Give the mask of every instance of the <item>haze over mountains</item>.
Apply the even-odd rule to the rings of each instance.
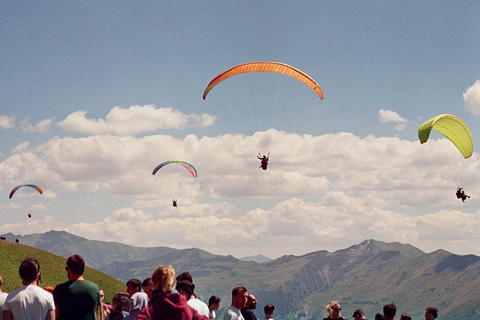
[[[51,231],[46,233],[21,236],[10,234],[3,235],[10,241],[17,239],[22,243],[66,257],[77,252],[84,257],[88,265],[125,282],[131,278],[136,277],[142,280],[150,275],[157,265],[173,265],[178,273],[188,271],[192,274],[199,298],[205,301],[213,294],[222,297],[220,316],[231,301],[231,289],[237,285],[243,285],[258,298],[259,304],[255,312],[258,318],[263,318],[263,305],[273,303],[276,307],[276,318],[287,319],[323,319],[324,306],[328,301],[337,300],[342,304],[343,316],[350,318],[355,309],[360,308],[366,312],[368,319],[372,319],[385,303],[394,302],[397,306],[397,314],[408,313],[414,318],[422,319],[426,306],[438,307],[441,319],[480,319],[480,257],[472,255],[462,256],[439,250],[428,254],[408,244],[388,243],[372,240],[366,240],[359,244],[333,252],[321,250],[300,256],[285,256],[272,260],[265,257],[253,257],[265,262],[247,261],[230,256],[214,255],[202,250],[193,248],[180,250],[166,247],[144,248],[130,246],[117,243],[90,240],[60,231]]]

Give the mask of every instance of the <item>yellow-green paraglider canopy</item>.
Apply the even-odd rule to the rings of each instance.
[[[447,114],[443,114],[434,117],[420,126],[418,130],[418,134],[421,144],[427,142],[431,131],[433,129],[441,133],[455,145],[464,157],[465,159],[470,157],[473,153],[473,148],[474,148],[472,136],[468,128],[462,120],[452,115]]]

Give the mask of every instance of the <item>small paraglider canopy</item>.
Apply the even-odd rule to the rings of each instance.
[[[41,194],[43,194],[43,191],[41,187],[35,184],[21,184],[12,189],[11,193],[10,191],[9,199],[11,199],[18,189],[22,188],[23,187],[28,187],[32,188],[36,190]]]
[[[181,160],[169,160],[160,164],[156,167],[154,169],[152,173],[152,175],[155,175],[157,172],[159,170],[165,166],[172,163],[176,163],[181,165],[191,173],[193,177],[196,177],[197,176],[197,172],[195,168],[189,163],[185,161]]]
[[[474,145],[472,136],[469,129],[462,120],[452,115],[446,114],[442,114],[434,117],[427,121],[419,127],[418,134],[421,144],[427,142],[431,131],[433,129],[441,133],[453,143],[465,158],[469,158],[473,153]]]
[[[282,74],[298,80],[310,87],[317,94],[320,99],[323,99],[323,91],[315,80],[302,71],[284,63],[274,62],[250,62],[248,63],[240,64],[229,69],[216,76],[207,86],[203,95],[203,99],[205,100],[208,94],[216,85],[229,78],[241,74],[250,73],[265,72]]]

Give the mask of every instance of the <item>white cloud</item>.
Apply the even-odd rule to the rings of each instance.
[[[18,233],[44,232],[52,229],[63,230],[93,239],[118,241],[134,245],[165,245],[175,247],[197,247],[219,254],[249,255],[253,253],[274,256],[285,254],[300,254],[321,249],[333,250],[349,246],[368,238],[384,241],[408,242],[426,251],[442,248],[457,253],[479,253],[480,242],[475,232],[478,228],[480,216],[476,209],[478,204],[480,164],[476,152],[467,162],[447,138],[431,139],[424,145],[394,137],[359,137],[349,133],[327,134],[318,136],[291,134],[274,130],[249,135],[231,134],[209,137],[186,136],[182,139],[160,134],[142,137],[102,135],[81,138],[55,137],[34,149],[24,144],[0,163],[0,178],[3,191],[10,192],[7,187],[19,182],[34,181],[44,187],[44,194],[33,202],[48,206],[48,217],[41,210],[24,226],[24,220],[8,213],[15,208],[4,206],[6,220],[0,231]],[[161,169],[156,175],[152,175],[153,167],[168,159],[183,159],[193,164],[199,173],[196,179],[180,165],[172,164]],[[271,151],[268,171],[260,170],[256,153]],[[473,197],[464,203],[456,199],[455,192],[459,184]],[[34,201],[29,198],[20,197],[13,202],[24,208]],[[172,207],[172,198],[178,199],[179,208]]]
[[[177,110],[170,108],[157,108],[153,105],[143,105],[145,106],[134,105],[127,109],[119,107],[114,107],[107,115],[105,119],[88,119],[86,116],[86,111],[77,111],[67,116],[64,120],[56,123],[62,130],[82,133],[95,134],[128,135],[133,135],[161,130],[174,129],[180,129],[188,127],[208,127],[213,125],[216,119],[215,116],[207,114],[191,114],[187,115]]]
[[[15,117],[12,116],[0,115],[0,129],[11,129],[15,127]]]
[[[25,132],[34,132],[43,133],[47,132],[50,128],[52,123],[53,123],[53,118],[49,118],[51,119],[45,119],[41,121],[35,125],[31,124],[28,120],[24,120],[20,122],[20,129]]]
[[[399,131],[403,131],[408,123],[408,119],[401,117],[397,112],[390,110],[379,109],[379,120],[382,122],[394,122],[398,124],[395,126],[395,130]]]
[[[465,105],[465,109],[475,115],[479,115],[480,113],[480,80],[478,80],[464,92],[463,97]]]

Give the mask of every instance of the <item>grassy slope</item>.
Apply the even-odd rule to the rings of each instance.
[[[49,285],[55,286],[68,280],[65,269],[66,263],[66,259],[48,252],[18,243],[4,241],[0,241],[0,273],[4,283],[2,288],[6,293],[14,290],[22,285],[18,272],[19,265],[24,258],[28,257],[32,257],[38,260],[41,268],[40,272],[42,277],[42,287]],[[110,276],[88,267],[86,267],[84,278],[97,284],[100,288],[104,290],[106,297],[104,301],[111,302],[114,294],[120,291],[125,291],[126,285]]]

